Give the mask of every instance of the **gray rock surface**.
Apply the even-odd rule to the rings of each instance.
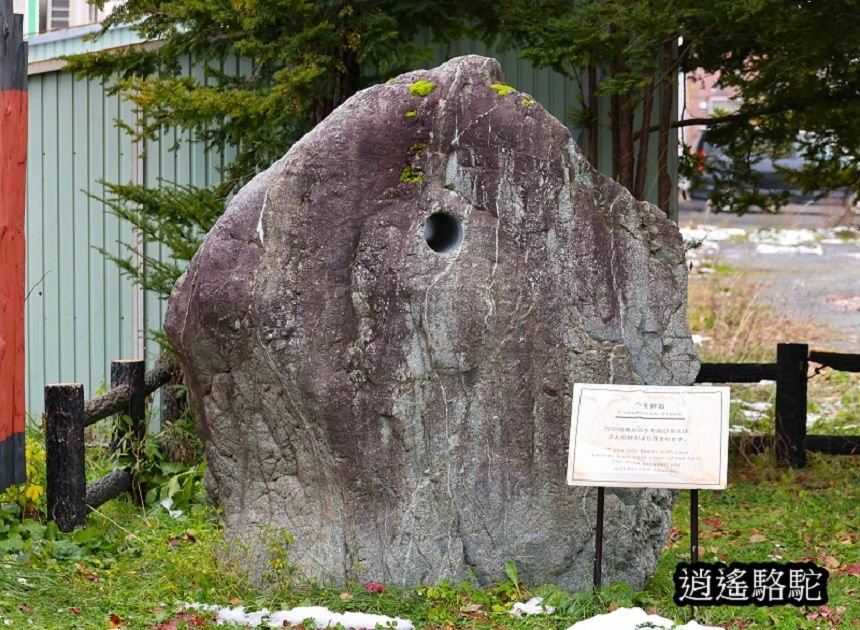
[[[266,533],[286,529],[294,538],[289,557],[304,572],[338,584],[353,579],[405,586],[473,577],[482,584],[504,579],[504,562],[515,560],[523,580],[578,589],[590,587],[596,490],[567,487],[565,477],[573,382],[690,384],[699,368],[685,318],[686,280],[682,240],[676,228],[657,207],[639,201],[588,165],[565,127],[528,96],[491,86],[504,82],[495,60],[467,55],[432,70],[413,72],[356,94],[236,196],[173,291],[165,324],[188,383],[193,413],[205,435],[209,488],[223,509],[226,531],[253,577],[266,577]],[[653,570],[668,530],[671,493],[661,490],[611,490],[607,492],[604,579],[641,586]],[[427,96],[414,95],[420,80],[435,84]],[[461,233],[447,234],[451,222]]]

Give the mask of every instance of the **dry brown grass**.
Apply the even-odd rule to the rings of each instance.
[[[709,362],[764,362],[775,361],[777,342],[804,342],[811,343],[821,338],[820,330],[813,323],[793,320],[781,316],[768,306],[758,300],[760,286],[743,273],[721,266],[710,274],[694,273],[690,276],[688,294],[688,319],[692,332],[710,338],[700,345],[701,360]]]

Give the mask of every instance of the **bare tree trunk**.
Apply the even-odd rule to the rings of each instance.
[[[613,177],[620,182],[620,175],[619,170],[621,150],[620,139],[620,129],[621,125],[620,118],[620,96],[613,94],[610,98],[610,127],[611,149],[612,171]]]
[[[669,204],[672,187],[672,182],[668,164],[670,139],[670,128],[673,103],[673,46],[673,42],[667,42],[663,48],[663,64],[661,82],[660,118],[658,136],[658,206],[669,214]]]
[[[599,152],[599,109],[598,94],[597,69],[594,65],[590,65],[588,69],[587,87],[588,91],[588,98],[587,103],[589,114],[590,124],[587,131],[587,145],[588,149],[587,158],[594,168],[598,168]]]
[[[617,117],[618,123],[617,133],[618,139],[618,148],[617,181],[627,188],[632,190],[634,171],[633,165],[634,157],[633,128],[633,115],[630,96],[626,95],[618,95],[617,99],[619,112]]]
[[[336,108],[344,102],[357,91],[360,78],[360,69],[355,52],[346,50],[341,58],[343,70],[336,74],[330,97],[316,99],[314,110],[314,124],[318,124]]]
[[[644,196],[647,173],[649,140],[650,136],[647,130],[650,125],[656,76],[650,82],[646,92],[643,104],[642,119],[638,136],[639,137],[638,156],[636,162],[636,170],[633,190],[632,190],[634,197],[641,200]]]

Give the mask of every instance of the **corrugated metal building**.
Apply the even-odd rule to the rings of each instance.
[[[107,93],[99,80],[79,80],[63,69],[62,55],[140,43],[132,29],[115,29],[96,42],[85,42],[83,37],[98,28],[98,24],[31,37],[28,87],[30,96],[27,201],[27,278],[26,353],[27,411],[38,416],[42,413],[44,384],[73,381],[84,383],[87,399],[108,383],[111,359],[145,358],[149,364],[157,357],[157,345],[143,337],[146,330],[161,328],[165,305],[154,296],[144,294],[96,249],[101,247],[117,255],[123,251],[121,242],[133,243],[132,227],[109,213],[103,204],[89,195],[102,195],[100,180],[122,183],[140,182],[157,187],[162,180],[203,186],[218,181],[220,166],[231,156],[207,155],[202,147],[184,140],[176,152],[169,150],[177,138],[175,133],[144,150],[115,125],[117,118],[132,126],[134,122],[130,105]],[[509,84],[532,95],[562,121],[579,100],[576,84],[550,71],[537,70],[511,53],[496,55],[503,67]],[[436,47],[429,68],[451,57],[468,53],[489,54],[483,46],[472,42]],[[601,137],[601,155],[609,156],[609,137]]]

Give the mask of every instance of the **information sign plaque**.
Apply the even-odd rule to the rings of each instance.
[[[574,387],[567,480],[568,485],[617,487],[695,489],[725,489],[727,482],[728,431],[730,387],[701,387],[586,384],[576,383]]]

